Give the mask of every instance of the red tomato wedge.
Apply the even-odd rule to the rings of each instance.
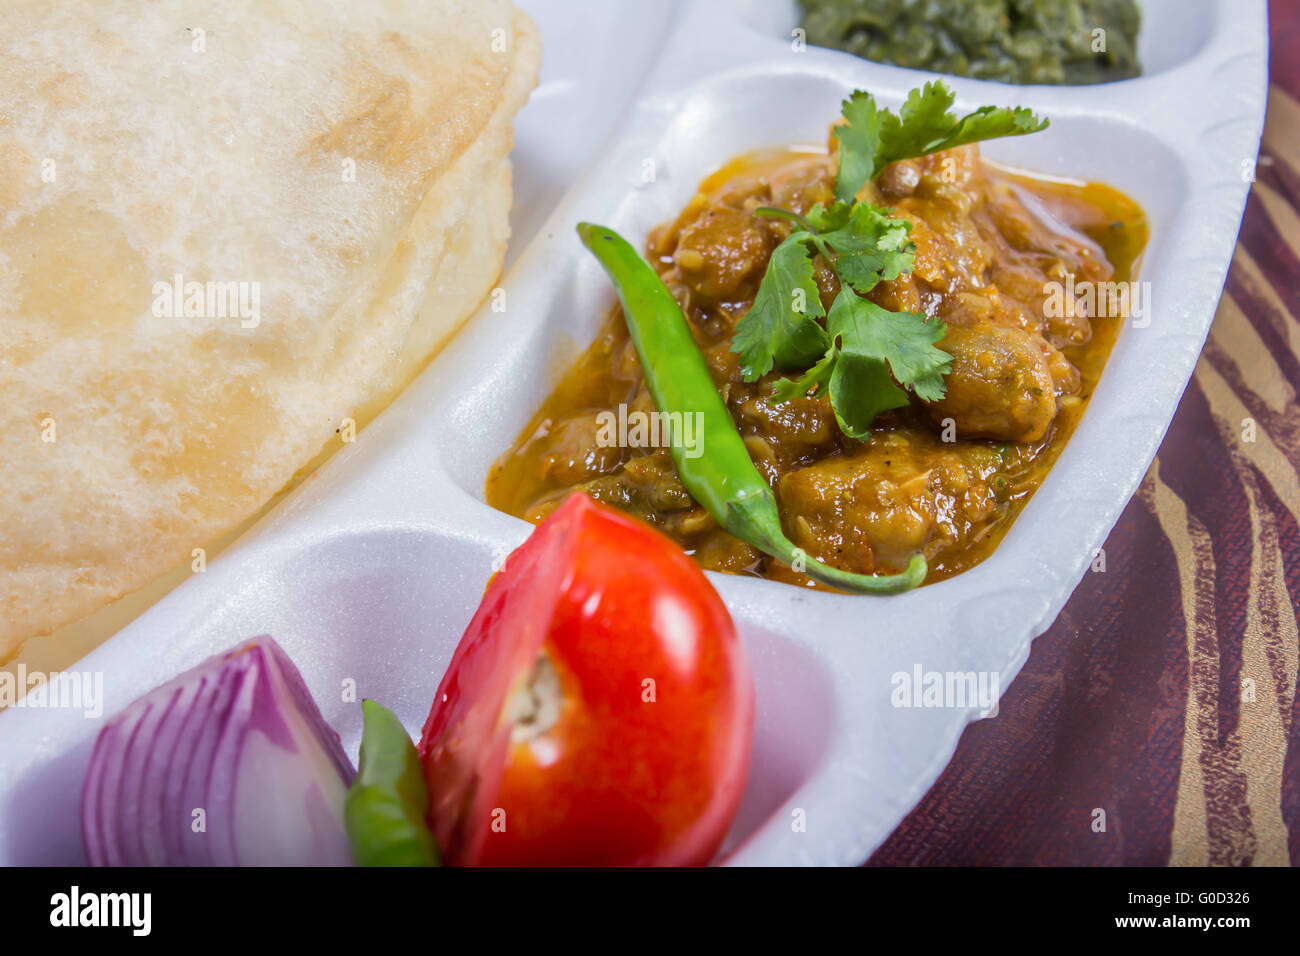
[[[542,523],[492,579],[439,688],[419,745],[430,790],[430,823],[449,863],[465,865],[696,865],[714,857],[736,812],[746,781],[755,718],[752,673],[726,608],[699,568],[675,543],[647,525],[576,492]]]

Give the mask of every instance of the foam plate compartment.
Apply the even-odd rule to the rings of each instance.
[[[559,0],[526,2],[547,44],[541,86],[517,121],[515,231],[505,277],[506,312],[485,308],[388,410],[231,548],[77,665],[103,674],[106,715],[188,667],[254,634],[271,633],[284,645],[354,759],[360,740],[360,706],[343,700],[343,681],[392,707],[415,736],[494,563],[525,539],[531,527],[484,504],[486,473],[598,329],[614,297],[572,229],[583,218],[613,226],[639,246],[650,227],[676,215],[704,176],[736,154],[761,146],[822,142],[847,93],[865,87],[891,107],[931,75],[867,62],[833,51],[791,48],[794,5],[778,0],[593,4],[579,13]],[[1092,87],[1017,87],[948,77],[963,110],[987,103],[1028,106],[1053,119],[1047,132],[986,145],[987,156],[1035,171],[1110,183],[1139,201],[1149,216],[1152,236],[1138,278],[1151,283],[1150,324],[1123,330],[1090,407],[1057,464],[991,558],[956,578],[894,597],[837,596],[749,578],[710,574],[736,619],[754,666],[758,707],[753,763],[743,804],[719,860],[731,864],[856,864],[866,858],[938,776],[978,708],[898,708],[891,705],[892,675],[915,669],[993,674],[1003,691],[1069,596],[1153,459],[1205,340],[1232,252],[1263,122],[1266,52],[1264,4],[1256,0],[1147,0],[1142,45],[1146,76]],[[78,815],[82,772],[100,725],[77,711],[15,708],[0,714],[0,864],[68,864],[82,860]],[[654,182],[642,182],[646,161],[653,160]]]

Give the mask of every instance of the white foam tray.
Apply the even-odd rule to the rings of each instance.
[[[396,403],[231,548],[77,665],[103,674],[107,715],[189,666],[249,636],[271,632],[289,652],[354,760],[359,742],[360,708],[341,699],[344,679],[390,706],[417,735],[448,660],[480,597],[493,561],[526,538],[530,526],[485,505],[482,485],[491,464],[524,426],[565,367],[592,339],[612,300],[611,288],[572,233],[581,218],[610,224],[639,244],[651,226],[675,215],[707,173],[735,154],[760,146],[822,141],[844,95],[863,87],[891,106],[931,75],[871,63],[827,50],[792,51],[793,5],[786,0],[633,3],[524,0],[544,34],[543,82],[517,122],[515,235],[505,277],[507,313],[481,312]],[[1110,183],[1140,201],[1153,229],[1140,277],[1152,283],[1152,322],[1123,332],[1088,411],[1058,463],[991,559],[959,577],[903,595],[883,598],[815,593],[757,579],[710,575],[736,619],[755,668],[758,709],[751,777],[722,859],[733,864],[857,864],[866,858],[938,776],[975,709],[894,709],[890,675],[911,669],[996,672],[1004,690],[1072,591],[1150,464],[1188,380],[1213,316],[1232,251],[1261,131],[1266,88],[1266,26],[1263,0],[1145,0],[1142,79],[1093,87],[1016,87],[950,78],[963,110],[987,103],[1027,105],[1053,120],[1046,133],[986,145],[988,156],[1031,169]],[[56,864],[82,861],[78,816],[81,777],[99,722],[72,710],[11,709],[0,714],[0,864]],[[640,183],[645,158],[656,160],[656,182]],[[793,828],[794,810],[803,810],[807,830]]]

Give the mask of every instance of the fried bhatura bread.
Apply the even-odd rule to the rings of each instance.
[[[511,121],[535,84],[541,49],[532,23],[503,0],[324,0],[308,5],[280,0],[19,2],[0,17],[0,663],[29,637],[50,632],[146,584],[258,510],[306,464],[390,401],[483,299],[499,275],[509,233]]]

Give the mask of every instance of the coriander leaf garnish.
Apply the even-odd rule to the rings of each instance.
[[[852,203],[859,190],[878,174],[877,158],[880,148],[880,135],[878,115],[874,99],[868,92],[858,90],[842,103],[842,114],[847,122],[834,128],[833,134],[839,143],[839,170],[837,175],[835,191],[836,198],[843,203]]]
[[[859,90],[841,104],[845,122],[832,132],[839,144],[839,164],[835,192],[839,201],[848,202],[888,164],[990,139],[1036,132],[1048,127],[1048,120],[1038,118],[1028,109],[985,106],[959,119],[950,110],[956,95],[941,81],[932,81],[910,92],[897,115],[888,109],[878,109],[871,95]]]
[[[943,376],[951,371],[952,357],[935,346],[946,335],[946,326],[941,320],[928,318],[924,313],[893,312],[857,295],[843,291],[833,306],[828,321],[830,335],[840,345],[841,357],[859,356],[883,359],[887,363],[895,381],[914,392],[922,399],[933,401],[942,398],[945,390]],[[863,427],[869,427],[869,418]]]
[[[752,306],[736,328],[731,350],[739,354],[741,369],[746,380],[753,381],[770,371],[774,365],[783,368],[807,366],[818,359],[827,349],[828,343],[825,331],[814,319],[825,315],[814,276],[813,265],[805,244],[811,237],[806,231],[800,230],[791,234],[774,250]]]
[[[768,402],[778,404],[801,396],[827,394],[842,431],[853,438],[865,439],[877,414],[907,404],[909,391],[925,402],[941,401],[946,391],[944,376],[951,372],[952,357],[937,347],[947,331],[943,323],[919,313],[890,311],[862,297],[883,281],[891,281],[913,269],[915,248],[910,238],[911,223],[886,209],[854,198],[887,164],[998,137],[1031,133],[1049,125],[1027,109],[984,107],[960,118],[950,111],[956,97],[942,81],[934,81],[910,92],[898,113],[878,108],[871,94],[858,90],[842,103],[844,122],[832,130],[839,147],[834,203],[817,205],[805,213],[765,207],[755,211],[757,215],[791,220],[796,227],[774,252],[751,309],[736,325],[731,349],[740,355],[742,376],[752,383],[775,368],[807,370],[800,375],[778,381]],[[814,257],[819,255],[840,281],[841,289],[828,314],[822,309],[812,267]]]
[[[912,269],[915,249],[910,240],[911,222],[890,215],[887,209],[859,202],[849,207],[837,202],[828,213],[816,206],[810,213],[809,221],[814,224],[838,225],[830,231],[823,231],[820,236],[822,242],[833,250],[834,260],[831,264],[841,281],[851,286],[861,294],[865,294],[881,281],[890,281]]]
[[[1028,108],[1002,108],[985,106],[959,119],[949,110],[955,99],[953,92],[942,82],[930,82],[922,89],[912,91],[896,116],[886,108],[880,115],[881,166],[896,161],[920,156],[994,138],[1037,132],[1047,127],[1049,120],[1037,118]]]
[[[926,145],[939,142],[951,133],[958,120],[949,111],[955,99],[953,92],[942,82],[928,82],[924,87],[911,90],[896,115],[889,109],[881,110],[879,135],[880,149],[877,155],[879,169],[890,162],[922,155],[930,151],[925,149]]]
[[[841,229],[848,224],[852,210],[858,204],[836,200],[828,206],[819,202],[809,211],[807,217],[801,217],[804,227],[810,231],[814,230],[820,233],[825,232],[831,232]]]
[[[944,394],[943,376],[951,370],[952,357],[935,346],[947,332],[944,324],[919,313],[889,311],[843,288],[826,317],[831,345],[822,360],[797,381],[781,380],[770,401],[783,401],[812,391],[814,396],[827,387],[840,429],[853,438],[865,438],[877,414],[908,404],[907,388],[924,400],[939,400]]]
[[[774,251],[751,308],[737,325],[730,350],[739,354],[741,371],[746,381],[755,381],[774,368],[804,368],[824,357],[831,343],[816,318],[825,316],[814,276],[812,254],[820,254],[844,285],[864,294],[881,281],[892,280],[913,267],[914,247],[909,238],[911,223],[891,216],[887,209],[863,203],[851,205],[837,201],[828,207],[818,204],[805,217],[781,209],[759,208],[756,213],[763,216],[790,219],[803,227],[792,232]],[[788,398],[800,393],[792,384],[780,393]]]
[[[864,353],[841,355],[831,375],[829,392],[833,411],[840,428],[847,436],[863,441],[870,433],[871,425],[878,414],[906,405],[908,401],[906,393],[891,381],[883,359]]]
[[[839,347],[832,343],[823,357],[802,376],[797,379],[783,378],[777,382],[769,402],[778,404],[797,398],[808,396],[815,397],[828,385],[839,355]]]

